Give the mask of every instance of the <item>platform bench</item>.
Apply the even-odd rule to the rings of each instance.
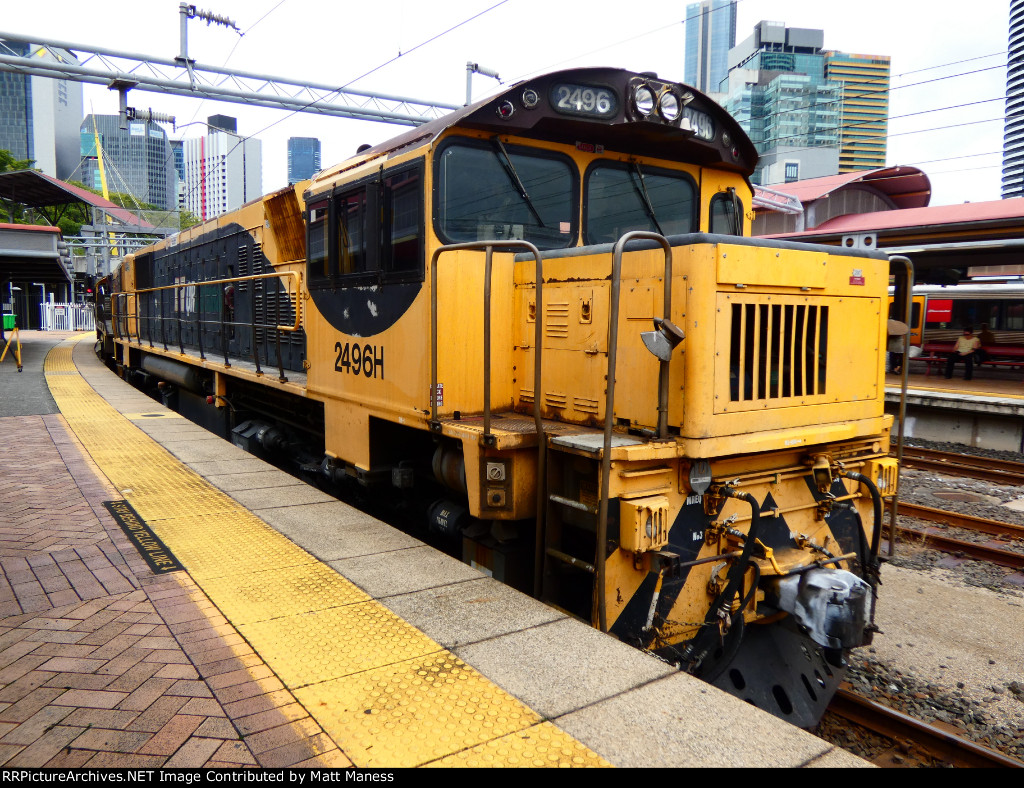
[[[975,370],[984,367],[1024,368],[1024,346],[994,345],[981,347],[987,357],[984,362],[975,364]],[[923,347],[923,354],[910,361],[921,361],[927,365],[926,376],[930,376],[933,365],[937,365],[942,370],[947,362],[949,354],[953,352],[955,345],[951,343],[926,343]]]

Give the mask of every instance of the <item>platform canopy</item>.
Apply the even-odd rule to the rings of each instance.
[[[13,283],[21,285],[27,283],[51,285],[68,285],[73,279],[62,256],[64,251],[59,228],[48,226],[13,224],[0,224],[0,300],[8,297],[7,285]]]
[[[153,225],[114,203],[83,188],[64,182],[35,170],[21,170],[0,174],[0,198],[32,208],[42,214],[50,224],[55,226],[64,215],[69,205],[83,203],[99,209],[106,213],[112,222],[124,226],[123,230],[148,231],[153,229]]]

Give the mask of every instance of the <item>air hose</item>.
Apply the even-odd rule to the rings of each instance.
[[[710,606],[703,625],[699,633],[680,653],[682,661],[691,666],[691,672],[697,673],[704,660],[713,649],[719,638],[718,620],[726,615],[730,615],[730,626],[736,625],[730,614],[732,600],[740,589],[756,543],[760,522],[760,507],[756,499],[748,493],[740,493],[728,487],[723,487],[718,493],[724,497],[745,501],[751,507],[751,521],[741,554],[733,565],[728,575],[725,589],[718,595]],[[699,673],[700,677],[709,682],[715,679],[731,660],[731,657],[718,660],[718,669],[714,674]],[[740,638],[734,638],[731,650],[734,654],[739,646]],[[738,612],[741,621],[745,604],[751,599],[749,594]]]
[[[880,493],[874,481],[866,476],[857,472],[841,470],[839,475],[861,483],[866,486],[872,499],[873,509],[874,527],[867,560],[862,559],[867,581],[871,587],[872,595],[869,627],[873,632],[875,628],[874,620],[877,595],[876,591],[880,580],[879,569],[880,564],[879,559],[880,538],[882,529],[882,502]],[[864,524],[860,521],[861,543],[867,542]]]

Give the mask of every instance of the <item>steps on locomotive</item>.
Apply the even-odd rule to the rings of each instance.
[[[592,617],[596,579],[596,542],[599,514],[600,444],[594,457],[567,452],[555,437],[549,441],[546,468],[546,482],[547,496],[540,586],[541,600],[589,623]],[[597,435],[598,439],[603,443],[603,436]],[[572,436],[578,439],[591,436]]]
[[[537,446],[537,428],[534,416],[511,411],[493,412],[491,416],[490,432],[494,437],[495,445],[501,448],[509,448],[516,445]],[[438,419],[442,432],[446,434],[468,433],[480,436],[484,434],[483,415],[461,415],[457,418],[447,417]],[[544,420],[541,425],[545,435],[561,437],[584,436],[593,431],[588,428],[566,423]]]

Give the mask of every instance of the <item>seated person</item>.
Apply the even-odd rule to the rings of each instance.
[[[966,364],[964,380],[971,380],[973,376],[973,368],[975,360],[975,352],[980,349],[981,343],[978,337],[974,336],[972,326],[964,326],[962,336],[957,339],[953,352],[949,354],[945,370],[945,379],[951,379],[955,363],[961,360]]]

